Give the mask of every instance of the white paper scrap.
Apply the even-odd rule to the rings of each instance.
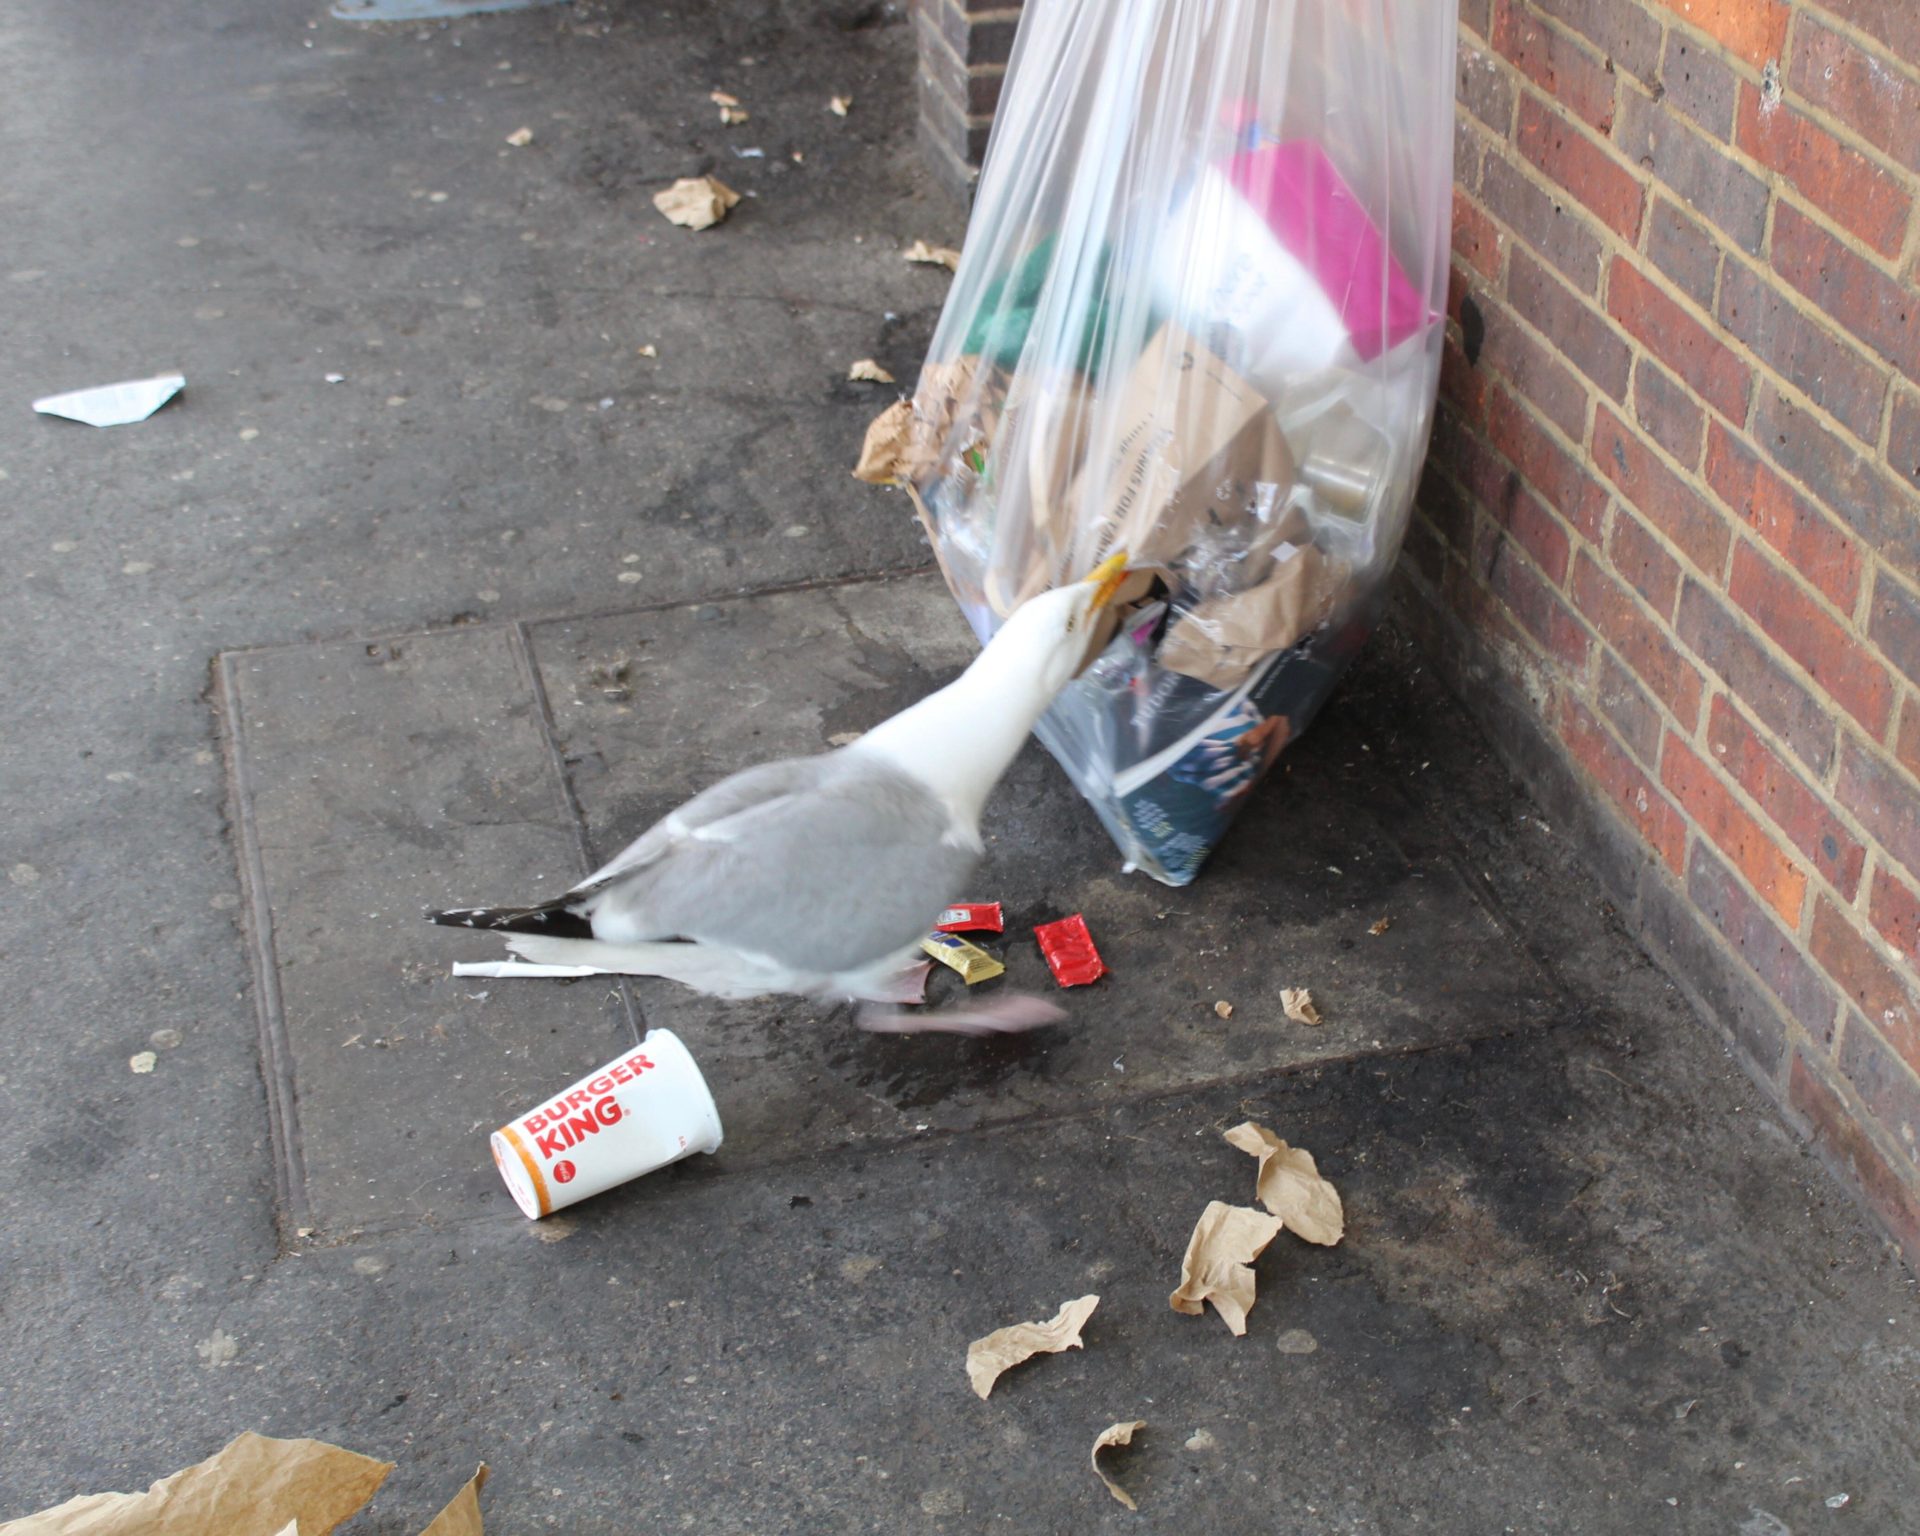
[[[533,977],[568,978],[610,974],[616,974],[592,966],[554,965],[509,960],[481,962],[456,962],[452,964],[451,974],[456,977],[482,977],[486,978]]]
[[[39,413],[62,417],[97,427],[106,427],[134,423],[148,418],[185,386],[184,375],[170,374],[150,378],[79,390],[41,398],[33,401],[33,409]]]

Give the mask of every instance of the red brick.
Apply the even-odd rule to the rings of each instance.
[[[1920,683],[1920,596],[1884,573],[1876,579],[1869,621],[1869,634],[1881,651],[1910,681]],[[1908,715],[1920,719],[1920,709],[1909,708]]]
[[[1680,737],[1669,731],[1662,752],[1661,781],[1705,835],[1730,858],[1757,893],[1796,932],[1806,892],[1806,875],[1766,829],[1739,805],[1705,761],[1696,756]]]
[[[1704,443],[1705,413],[1691,392],[1650,358],[1641,358],[1634,366],[1633,417],[1642,430],[1686,469],[1698,468]]]
[[[1896,759],[1911,773],[1920,779],[1920,701],[1909,695],[1904,707],[1894,749]]]
[[[1612,646],[1629,668],[1663,702],[1689,734],[1697,723],[1702,689],[1699,673],[1680,653],[1660,623],[1641,609],[1623,586],[1607,575],[1590,553],[1583,551],[1575,567],[1571,589],[1576,608]]]
[[[1718,498],[1842,612],[1851,612],[1859,591],[1862,556],[1854,540],[1763,462],[1757,454],[1718,422],[1713,422],[1709,436],[1705,476]]]
[[[1467,361],[1463,350],[1449,336],[1443,343],[1439,390],[1440,399],[1451,405],[1465,421],[1477,425],[1485,421],[1490,383],[1487,375],[1473,368]]]
[[[1628,161],[1648,169],[1744,251],[1757,255],[1764,240],[1769,192],[1764,183],[1728,158],[1725,148],[1638,91],[1625,87],[1616,129],[1618,148]]]
[[[1920,896],[1883,866],[1875,872],[1870,901],[1870,921],[1883,937],[1898,950],[1909,968],[1920,963]]]
[[[1490,30],[1490,0],[1460,0],[1460,18],[1462,23],[1484,39]]]
[[[1531,335],[1505,306],[1482,295],[1472,299],[1473,314],[1480,317],[1483,336],[1481,359],[1507,378],[1515,390],[1572,440],[1581,440],[1585,437],[1588,394],[1585,384],[1554,352]]]
[[[1789,6],[1781,0],[1656,0],[1660,6],[1727,47],[1732,53],[1757,69],[1772,59],[1777,59],[1783,47],[1790,13]]]
[[[1696,837],[1688,864],[1687,896],[1725,938],[1772,995],[1819,1042],[1831,1041],[1838,1010],[1833,988],[1805,956],[1794,931],[1784,931],[1761,902],[1755,900],[1736,874]]]
[[[1905,388],[1895,393],[1887,452],[1889,467],[1902,478],[1908,488],[1920,490],[1920,396]]]
[[[1877,738],[1884,730],[1891,712],[1892,688],[1886,670],[1868,656],[1858,636],[1814,603],[1793,577],[1772,564],[1744,542],[1736,548],[1728,593],[1835,701]]]
[[[1456,100],[1476,118],[1503,139],[1509,134],[1512,122],[1514,91],[1508,75],[1493,56],[1462,38],[1456,51]]]
[[[1884,1134],[1910,1163],[1920,1150],[1920,1080],[1909,1066],[1901,1062],[1877,1032],[1856,1018],[1843,1040],[1837,1064]]]
[[[1872,459],[1825,428],[1814,416],[1783,396],[1771,382],[1763,380],[1757,392],[1752,428],[1754,439],[1774,463],[1804,486],[1854,530],[1862,546],[1911,579],[1920,579],[1920,520],[1914,497],[1898,482],[1882,472]]]
[[[1597,542],[1608,498],[1606,490],[1588,473],[1583,463],[1560,446],[1509,390],[1497,386],[1489,393],[1487,427],[1489,440],[1564,519],[1587,540]]]
[[[1920,8],[1915,7],[1912,0],[1819,0],[1823,8],[1888,46],[1895,55],[1911,66],[1920,66]]]
[[[1481,198],[1488,211],[1567,278],[1582,294],[1591,295],[1598,289],[1601,244],[1579,215],[1572,213],[1566,204],[1543,188],[1516,165],[1499,156],[1488,157],[1481,184]]]
[[[1473,203],[1466,193],[1455,187],[1453,199],[1452,247],[1454,251],[1489,279],[1498,277],[1501,260],[1499,232],[1493,220]]]
[[[1604,147],[1572,124],[1555,116],[1538,98],[1528,93],[1522,97],[1514,139],[1523,156],[1597,215],[1610,228],[1630,243],[1636,243],[1644,201],[1644,191],[1629,170]]]
[[[1899,1171],[1871,1140],[1843,1099],[1817,1077],[1804,1056],[1796,1053],[1791,1064],[1788,1091],[1790,1105],[1810,1123],[1813,1140],[1840,1168],[1852,1185],[1863,1192],[1872,1208],[1910,1255],[1920,1254],[1920,1198],[1909,1175]]]
[[[1718,306],[1721,323],[1745,344],[1758,360],[1813,399],[1863,442],[1877,442],[1889,375],[1888,370],[1799,309],[1772,276],[1734,259],[1727,261]]]
[[[1425,581],[1437,587],[1442,582],[1447,556],[1446,546],[1427,519],[1415,515],[1408,521],[1405,539],[1406,558]]]
[[[1556,350],[1611,397],[1621,401],[1625,396],[1631,361],[1630,347],[1608,326],[1598,311],[1523,251],[1515,250],[1509,262],[1508,297],[1516,312],[1540,330]]]
[[[1470,433],[1444,430],[1437,419],[1433,452],[1475,499],[1486,508],[1492,524],[1509,532],[1556,586],[1565,578],[1570,542],[1564,527],[1522,482],[1518,473],[1499,460],[1479,437]]]
[[[1838,119],[1909,169],[1920,170],[1920,82],[1872,57],[1848,39],[1803,17],[1798,29],[1789,80],[1792,92]]]
[[[1732,70],[1714,54],[1677,29],[1669,34],[1661,65],[1660,83],[1664,90],[1663,99],[1722,142],[1729,139],[1734,121],[1738,81]]]
[[[1511,553],[1515,541],[1493,523],[1483,523],[1474,535],[1473,566],[1491,592],[1522,627],[1569,672],[1580,673],[1585,668],[1590,642],[1587,632],[1557,592],[1542,577],[1535,567]]]
[[[1655,79],[1661,39],[1660,22],[1648,14],[1643,0],[1534,0],[1535,8],[1553,16],[1606,52],[1610,61],[1650,84]]]
[[[1908,874],[1920,879],[1920,788],[1893,764],[1848,739],[1843,741],[1839,774],[1834,788],[1837,801],[1854,815],[1864,828]]]
[[[1664,731],[1663,717],[1657,703],[1612,651],[1602,650],[1594,693],[1595,703],[1638,762],[1650,771],[1657,767],[1660,740]]]
[[[1783,202],[1775,214],[1772,255],[1774,269],[1852,334],[1912,378],[1920,373],[1920,305],[1912,288],[1889,276],[1847,248],[1808,217]]]
[[[1647,255],[1657,269],[1706,311],[1713,306],[1722,252],[1710,231],[1679,210],[1676,205],[1664,198],[1656,198],[1649,218]]]
[[[1476,194],[1480,187],[1481,173],[1480,168],[1485,156],[1482,146],[1483,136],[1475,131],[1469,119],[1463,114],[1456,113],[1453,130],[1454,152],[1454,185]]]
[[[1665,619],[1671,620],[1676,604],[1680,581],[1680,567],[1653,533],[1624,505],[1615,512],[1607,551],[1615,570]]]
[[[1896,258],[1903,246],[1912,199],[1888,170],[1845,146],[1819,126],[1784,104],[1765,105],[1754,86],[1745,84],[1740,93],[1737,143],[1746,153],[1783,176],[1801,195],[1887,258]]]
[[[1474,518],[1472,505],[1447,474],[1442,473],[1436,461],[1430,457],[1423,472],[1417,491],[1417,501],[1445,545],[1464,553],[1470,548]]]
[[[1679,550],[1700,569],[1716,579],[1724,568],[1731,535],[1725,518],[1657,459],[1649,448],[1604,405],[1598,408],[1593,435],[1593,459],[1600,469]]]
[[[1494,0],[1491,41],[1494,47],[1534,83],[1604,135],[1612,125],[1615,80],[1611,70],[1581,44],[1547,24],[1517,0]]]
[[[1716,698],[1710,711],[1707,739],[1708,752],[1784,834],[1793,847],[1850,902],[1857,892],[1865,858],[1865,847],[1844,828],[1820,794],[1800,777],[1764,742],[1744,715],[1723,695]]]
[[[1816,775],[1823,775],[1834,758],[1836,729],[1830,709],[1785,670],[1755,638],[1743,617],[1723,606],[1700,581],[1689,577],[1683,584],[1675,628],[1683,643],[1729,686],[1736,696],[1764,721]]]
[[[1578,701],[1563,697],[1557,724],[1558,733],[1576,760],[1619,807],[1676,877],[1683,873],[1686,832],[1684,820],[1670,802]]]
[[[1920,998],[1910,977],[1881,957],[1870,939],[1855,927],[1851,918],[1824,895],[1816,899],[1809,952],[1861,1012],[1908,1063],[1920,1070]]]
[[[1615,319],[1692,387],[1703,400],[1737,422],[1745,420],[1750,376],[1747,365],[1688,312],[1622,258],[1614,258],[1608,280],[1608,309]]]

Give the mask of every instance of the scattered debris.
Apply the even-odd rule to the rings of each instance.
[[[637,348],[637,355],[648,358],[657,358],[658,354],[657,347],[653,344],[646,344]]]
[[[1831,1510],[1838,1510],[1844,1508],[1850,1501],[1850,1494],[1845,1492],[1839,1492],[1824,1499],[1824,1506]]]
[[[1133,1435],[1147,1427],[1144,1420],[1116,1422],[1101,1432],[1094,1442],[1090,1456],[1092,1467],[1112,1496],[1130,1510],[1137,1511],[1138,1506],[1134,1500],[1101,1466],[1099,1458],[1102,1450],[1112,1447],[1124,1447],[1130,1445]]]
[[[849,369],[848,380],[892,384],[896,382],[895,376],[871,358],[856,360]]]
[[[1258,1158],[1256,1189],[1261,1204],[1303,1240],[1322,1245],[1338,1244],[1344,1232],[1343,1205],[1334,1186],[1319,1174],[1313,1156],[1303,1149],[1292,1147],[1265,1127],[1249,1120],[1223,1133],[1229,1144]]]
[[[176,373],[78,390],[41,398],[32,402],[32,408],[37,412],[100,427],[130,424],[147,419],[184,387],[184,376]]]
[[[1320,1026],[1324,1021],[1314,1004],[1310,990],[1305,988],[1284,988],[1281,995],[1283,1009],[1287,1017],[1299,1023],[1312,1026]]]
[[[748,122],[750,115],[745,109],[723,105],[719,109],[720,120],[723,125],[736,126]]]
[[[912,263],[944,266],[951,271],[957,270],[960,258],[960,252],[951,248],[931,246],[923,240],[917,240],[903,254],[903,259]]]
[[[710,92],[709,100],[720,107],[738,107],[742,104],[738,98],[727,92],[717,89]]]
[[[1299,1328],[1285,1330],[1275,1341],[1275,1347],[1279,1353],[1293,1355],[1311,1354],[1319,1349],[1318,1341],[1310,1331]]]
[[[847,116],[853,101],[851,96],[836,95],[829,98],[828,110],[835,115],[843,118]]]
[[[1224,1020],[1231,1018],[1234,1011],[1233,1003],[1225,1000],[1217,1000],[1212,1007],[1216,1016]]]
[[[1042,953],[1058,984],[1067,987],[1090,984],[1108,972],[1091,939],[1083,915],[1075,914],[1068,918],[1035,927],[1034,932]]]
[[[936,930],[944,932],[969,932],[979,931],[1003,933],[1004,925],[1001,903],[988,903],[958,904],[944,910],[935,925]]]
[[[1392,919],[1388,917],[1382,917],[1370,925],[1368,931],[1371,936],[1380,936],[1386,933],[1391,925]]]
[[[827,739],[829,745],[836,748],[847,745],[859,739],[865,733],[854,731],[832,733]]]
[[[532,129],[528,126],[523,126],[506,136],[505,142],[514,147],[524,147],[531,143],[534,137]]]
[[[275,1439],[248,1432],[240,1435],[212,1457],[153,1483],[144,1494],[85,1494],[7,1525],[7,1530],[17,1536],[157,1536],[188,1528],[204,1531],[330,1531],[362,1510],[396,1465],[360,1455],[315,1439]],[[478,1496],[490,1470],[484,1463],[427,1527],[422,1536],[482,1536]]]
[[[1255,1276],[1250,1264],[1285,1226],[1281,1219],[1249,1207],[1234,1207],[1218,1200],[1209,1203],[1195,1226],[1182,1263],[1180,1286],[1168,1298],[1173,1310],[1189,1315],[1203,1315],[1205,1302],[1211,1302],[1234,1336],[1245,1336],[1247,1315],[1255,1300]]]
[[[929,956],[959,973],[969,986],[999,976],[1005,972],[1005,965],[986,951],[952,933],[935,931],[922,940],[921,948]]]
[[[765,151],[763,147],[737,147],[729,146],[730,152],[734,157],[744,159],[765,159]]]
[[[150,1049],[133,1054],[129,1059],[129,1069],[137,1075],[146,1075],[154,1072],[157,1062],[156,1053]]]
[[[740,201],[740,195],[711,176],[678,179],[672,187],[655,194],[653,200],[657,209],[673,223],[694,230],[704,229],[723,221],[730,209]]]
[[[1045,1322],[1023,1322],[998,1329],[968,1345],[966,1373],[977,1396],[985,1400],[1001,1373],[1039,1353],[1057,1353],[1069,1348],[1082,1348],[1081,1331],[1101,1300],[1095,1293],[1064,1303],[1053,1318]]]

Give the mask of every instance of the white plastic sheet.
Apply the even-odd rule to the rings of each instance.
[[[1128,549],[1135,571],[1110,642],[1043,720],[1039,733],[1098,812],[1130,863],[1173,885],[1188,882],[1281,749],[1304,728],[1374,624],[1425,451],[1440,356],[1451,203],[1455,0],[1027,0],[961,263],[890,466],[915,497],[953,591],[983,641],[1025,596],[1083,574],[1116,547]]]

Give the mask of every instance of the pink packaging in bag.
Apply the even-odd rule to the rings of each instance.
[[[1410,337],[1436,319],[1392,255],[1373,221],[1319,144],[1303,139],[1254,148],[1234,155],[1225,167],[1229,182],[1265,222],[1279,244],[1311,273],[1341,317],[1359,357],[1368,361]]]

